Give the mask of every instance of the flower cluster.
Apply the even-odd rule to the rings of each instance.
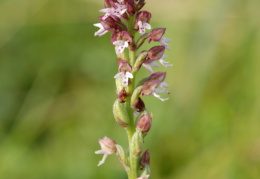
[[[164,55],[165,49],[170,50],[168,43],[171,40],[163,36],[167,28],[156,28],[152,29],[151,22],[151,12],[141,10],[145,4],[145,0],[104,0],[104,4],[105,8],[100,10],[103,15],[99,17],[100,23],[93,24],[100,29],[95,34],[95,36],[102,36],[111,31],[111,43],[115,46],[118,68],[118,72],[114,77],[116,81],[116,90],[118,96],[113,106],[113,111],[116,122],[126,130],[130,144],[129,148],[127,152],[113,140],[107,137],[100,139],[101,150],[95,152],[98,154],[105,154],[99,165],[103,164],[107,156],[111,154],[116,153],[127,172],[129,179],[141,179],[150,177],[150,169],[149,167],[150,159],[149,151],[145,151],[141,157],[144,139],[151,127],[153,115],[147,111],[142,97],[152,95],[164,102],[167,98],[162,98],[159,94],[163,93],[170,94],[167,90],[168,84],[164,81],[166,76],[166,72],[155,72],[152,67],[159,67],[158,61],[164,67],[169,67],[173,65],[164,60],[167,56]],[[149,72],[149,76],[144,78],[136,85],[135,80],[137,73],[143,67]],[[158,42],[161,44],[136,54],[147,40],[148,43],[154,42]],[[141,173],[137,173],[139,167]]]

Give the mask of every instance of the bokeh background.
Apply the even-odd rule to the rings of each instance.
[[[93,153],[100,148],[97,140],[107,135],[125,147],[127,146],[126,136],[123,130],[115,123],[112,113],[112,105],[116,97],[113,77],[117,71],[116,58],[109,33],[102,37],[94,37],[94,32],[98,30],[93,24],[98,22],[99,9],[103,8],[103,0],[0,0],[0,179],[80,179],[119,178],[126,179],[125,173],[116,156],[110,156],[104,166],[96,167],[102,156]],[[167,27],[165,36],[172,39],[171,50],[166,52],[167,60],[174,64],[173,68],[168,68],[166,81],[170,86],[170,101],[162,102],[153,97],[144,97],[148,108],[154,113],[153,126],[145,141],[145,148],[150,150],[153,179],[260,179],[260,37],[260,0],[148,0],[144,9],[152,12],[151,27]],[[148,76],[147,71],[142,71],[140,75]],[[152,43],[148,48],[157,43]]]

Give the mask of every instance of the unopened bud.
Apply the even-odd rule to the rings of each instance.
[[[136,11],[135,4],[133,0],[124,0],[124,1],[126,4],[127,9],[127,13],[132,16],[134,15]]]
[[[123,103],[127,100],[125,99],[131,95],[127,92],[126,91],[124,87],[122,89],[118,94],[118,98],[117,98],[120,103]]]
[[[152,30],[149,34],[148,42],[150,43],[152,41],[160,41],[165,32],[166,29],[164,28],[156,28]]]
[[[134,103],[134,104],[130,106],[136,110],[136,112],[143,112],[145,109],[145,105],[142,99],[139,97]]]
[[[142,9],[142,8],[145,4],[145,0],[139,0],[136,6],[136,10],[138,11]]]
[[[152,124],[152,120],[150,116],[147,114],[143,114],[139,119],[137,123],[137,128],[141,130],[143,134],[144,133],[147,133],[150,129]]]
[[[150,165],[150,155],[148,150],[146,150],[143,154],[141,160],[140,161],[140,165],[143,167],[147,166],[145,165]]]
[[[104,3],[105,8],[109,8],[113,6],[114,7],[115,7],[115,3],[117,3],[117,0],[105,0]]]
[[[113,111],[115,119],[120,126],[123,127],[127,127],[129,124],[129,116],[125,108],[122,103],[121,103],[117,100],[116,100],[113,106]]]
[[[112,30],[121,31],[127,30],[127,28],[124,23],[121,22],[120,18],[116,17],[118,16],[111,15],[109,16],[104,20],[102,18],[104,17],[102,16],[99,17],[101,23],[105,30],[112,31]]]

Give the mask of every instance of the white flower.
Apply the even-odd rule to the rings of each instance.
[[[165,101],[169,99],[170,98],[161,98],[160,95],[157,95],[161,93],[165,93],[169,94],[169,92],[165,89],[169,87],[167,83],[166,82],[162,82],[159,86],[162,88],[156,88],[153,93],[154,96],[162,101]]]
[[[138,21],[138,25],[140,33],[141,34],[143,35],[145,33],[145,29],[151,29],[151,25],[150,24],[145,22],[146,23],[142,23],[142,21]]]
[[[129,78],[133,78],[133,75],[129,72],[123,73],[125,72],[121,72],[117,73],[114,77],[115,79],[122,78],[122,84],[124,87],[128,86],[128,80]]]
[[[104,155],[101,161],[99,162],[98,166],[102,165],[105,161],[108,155],[114,154],[116,151],[116,146],[115,148],[116,143],[115,141],[107,137],[102,138],[104,139],[99,139],[99,143],[101,147],[101,150],[95,151],[95,154],[104,154]]]
[[[146,175],[142,176],[136,179],[148,179],[150,175]]]
[[[127,9],[125,5],[122,5],[118,3],[116,3],[114,4],[118,7],[115,9],[114,7],[102,9],[101,8],[100,12],[106,13],[102,18],[102,20],[105,20],[108,16],[113,15],[117,16],[117,17],[121,18],[123,14],[127,11]]]
[[[163,55],[161,59],[159,59],[159,61],[163,66],[167,68],[174,65],[171,64],[167,64],[170,63],[163,60],[163,59],[167,57],[168,56]]]
[[[108,31],[109,30],[105,30],[101,23],[97,23],[93,25],[100,28],[96,33],[95,31],[95,36],[98,36],[96,35],[101,36],[107,33]]]
[[[143,63],[143,66],[147,69],[150,74],[153,74],[154,72],[152,68],[153,67],[160,67],[160,65],[154,61],[150,62],[152,63]],[[162,65],[166,68],[171,67],[169,66],[174,66],[171,64],[167,64],[170,63],[163,60],[163,59],[167,57],[168,56],[163,55],[161,58],[161,59],[158,60],[161,64]]]
[[[164,37],[163,37],[158,41],[164,46],[166,46],[164,47],[168,50],[170,50],[170,48],[167,43],[168,42],[172,41],[171,40],[171,39]]]
[[[121,54],[124,50],[124,49],[128,47],[128,41],[118,40],[116,41],[114,41],[113,44],[114,45],[118,46],[117,50],[116,48],[116,53],[117,55]]]

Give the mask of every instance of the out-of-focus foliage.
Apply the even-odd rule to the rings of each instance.
[[[95,155],[94,151],[99,149],[98,139],[106,135],[126,147],[127,145],[125,133],[114,121],[112,113],[112,105],[116,97],[113,77],[117,72],[116,58],[108,34],[101,38],[92,35],[98,30],[92,24],[98,22],[99,9],[103,8],[102,0],[0,0],[0,179],[70,179],[127,178],[116,156],[109,157],[104,166],[96,167],[101,156]],[[146,10],[151,11],[153,16],[151,23],[152,27],[167,27],[166,36],[172,39],[171,50],[166,52],[169,61],[175,65],[167,70],[168,74],[166,80],[170,85],[170,100],[163,103],[152,97],[145,97],[146,105],[154,114],[153,125],[144,145],[150,150],[153,179],[256,179],[260,178],[260,60],[260,26],[259,19],[260,0],[200,0],[196,1],[166,0],[147,0]],[[142,75],[149,75],[144,70]]]

